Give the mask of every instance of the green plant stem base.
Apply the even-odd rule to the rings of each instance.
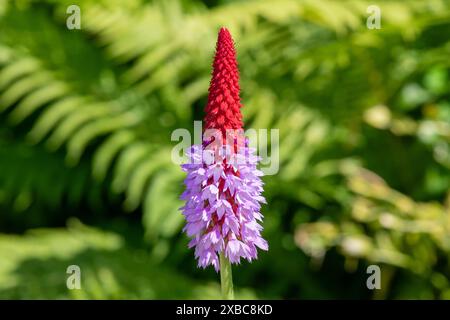
[[[225,300],[233,300],[234,298],[233,284],[232,277],[232,272],[231,265],[230,261],[226,258],[223,252],[219,254],[220,262],[220,270],[221,284],[222,298]]]

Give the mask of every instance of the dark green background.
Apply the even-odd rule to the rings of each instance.
[[[235,39],[240,69],[245,128],[275,128],[280,130],[280,170],[277,175],[263,177],[268,204],[263,207],[265,233],[271,248],[251,264],[245,262],[233,268],[237,298],[449,299],[450,205],[449,183],[450,179],[450,5],[449,1],[210,1],[80,1],[76,1],[81,10],[81,30],[66,29],[67,8],[74,1],[0,1],[0,298],[71,298],[91,299],[220,298],[218,275],[211,269],[197,269],[193,251],[187,249],[188,238],[180,232],[184,221],[180,213],[183,172],[171,160],[171,132],[177,128],[193,129],[193,120],[202,120],[217,32],[221,25],[229,28]],[[381,267],[381,290],[370,291],[366,286],[366,268],[373,263]],[[66,267],[77,264],[81,269],[81,290],[66,289]],[[381,10],[381,29],[368,29],[366,23],[370,4],[377,4]]]

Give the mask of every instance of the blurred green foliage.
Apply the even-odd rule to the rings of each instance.
[[[84,226],[77,220],[70,220],[67,229],[35,229],[23,236],[0,236],[0,253],[2,257],[7,257],[0,265],[0,298],[14,298],[18,299],[28,297],[51,299],[177,299],[220,299],[220,289],[218,283],[201,283],[182,276],[169,268],[160,268],[146,255],[145,251],[137,249],[133,250],[123,248],[124,242],[120,235],[100,231]],[[66,280],[72,273],[61,276],[74,261],[80,268],[81,282],[81,290],[67,290]],[[238,297],[242,299],[255,298],[249,291],[239,290]]]
[[[280,172],[265,178],[264,236],[269,240],[270,250],[257,261],[234,268],[235,287],[242,298],[450,298],[450,191],[450,2],[443,0],[420,1],[376,1],[381,10],[381,29],[366,28],[368,1],[357,0],[209,1],[180,0],[158,1],[78,1],[81,11],[81,30],[68,30],[66,24],[68,1],[0,0],[0,233],[0,298],[218,298],[218,278],[213,270],[198,270],[181,229],[183,220],[179,211],[183,174],[171,160],[171,132],[178,127],[193,130],[193,121],[202,119],[216,34],[219,26],[228,26],[236,40],[246,128],[280,128]],[[378,263],[382,271],[382,290],[371,291],[366,288],[366,266]],[[68,290],[65,285],[67,265],[78,264],[82,271],[82,290]]]

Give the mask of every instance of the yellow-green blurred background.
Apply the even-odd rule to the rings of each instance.
[[[202,119],[218,27],[227,26],[235,38],[240,69],[245,128],[278,128],[280,132],[280,172],[265,178],[264,234],[271,247],[252,264],[245,263],[233,269],[238,298],[450,299],[450,192],[450,2],[441,0],[389,1],[349,1],[299,0],[268,1],[126,0],[42,1],[0,0],[0,298],[79,298],[92,299],[219,298],[218,275],[211,269],[197,270],[192,250],[187,249],[188,238],[181,232],[183,219],[180,213],[183,172],[171,160],[171,132],[177,128],[193,129],[193,121]],[[381,290],[368,290],[366,267],[373,264],[381,266]],[[69,30],[66,26],[67,8],[74,3],[81,9],[81,30]],[[82,290],[68,290],[66,284],[68,265],[80,266]],[[368,29],[369,4],[381,8],[381,29]]]

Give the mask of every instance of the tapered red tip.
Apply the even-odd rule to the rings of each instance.
[[[243,125],[242,121],[240,97],[239,76],[238,68],[236,58],[236,53],[232,37],[228,29],[222,27],[219,31],[216,47],[216,51],[213,64],[212,78],[210,83],[208,99],[207,105],[205,109],[205,129],[219,129],[224,132],[227,129],[241,129]]]

